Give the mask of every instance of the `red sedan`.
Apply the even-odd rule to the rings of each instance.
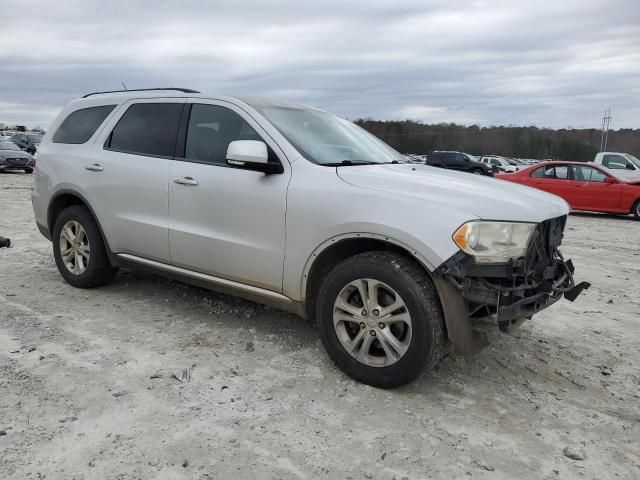
[[[634,214],[640,221],[640,179],[630,180],[619,177],[608,169],[592,163],[552,161],[554,162],[542,162],[514,173],[507,173],[496,175],[497,178],[533,187],[558,195],[568,202],[573,210],[591,211],[618,214]]]

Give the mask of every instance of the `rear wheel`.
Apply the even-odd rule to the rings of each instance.
[[[424,271],[409,258],[391,252],[367,252],[350,258],[337,265],[330,273],[321,286],[318,296],[316,316],[318,320],[323,343],[329,355],[339,368],[354,379],[373,386],[384,388],[393,388],[412,382],[425,368],[432,368],[441,358],[444,344],[443,335],[443,319],[440,304],[434,286]]]
[[[110,282],[117,272],[117,268],[111,266],[103,239],[95,219],[86,207],[78,205],[73,205],[63,210],[56,219],[53,234],[53,242],[54,256],[58,270],[67,283],[79,288],[90,288],[104,285]]]
[[[33,168],[26,168],[25,167],[24,172],[29,174],[33,173]]]
[[[632,212],[636,218],[636,219],[640,220],[640,197],[635,203],[632,210],[634,210]]]
[[[478,175],[482,175],[484,174],[482,170],[478,169],[473,169],[472,172],[473,174]]]

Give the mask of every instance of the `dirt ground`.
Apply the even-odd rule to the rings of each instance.
[[[30,204],[31,175],[3,173],[0,177],[0,235],[12,238],[13,247],[0,249],[0,479],[167,479],[324,478],[328,479],[517,478],[640,478],[640,221],[586,213],[570,216],[564,243],[565,256],[573,258],[579,279],[594,283],[574,304],[563,300],[525,324],[516,336],[507,336],[490,327],[492,346],[474,360],[445,359],[436,371],[403,388],[391,391],[378,390],[352,381],[336,369],[325,354],[313,326],[293,315],[141,273],[121,272],[113,284],[96,290],[76,290],[63,282],[56,269],[49,244],[36,230]],[[587,456],[585,460],[573,460],[564,455],[565,446]]]

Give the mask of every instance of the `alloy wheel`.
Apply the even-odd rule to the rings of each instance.
[[[384,367],[394,364],[405,355],[410,345],[412,334],[412,323],[410,314],[404,301],[396,291],[386,284],[377,280],[368,278],[354,280],[342,288],[334,303],[333,318],[335,332],[341,344],[350,355],[365,365],[377,367]]]
[[[68,220],[61,229],[59,246],[61,257],[65,266],[70,273],[78,276],[83,274],[86,270],[88,266],[90,257],[90,246],[88,237],[86,232],[80,223],[74,220]]]

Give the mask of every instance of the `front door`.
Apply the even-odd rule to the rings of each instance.
[[[281,291],[284,257],[286,196],[291,168],[277,146],[254,120],[238,107],[224,102],[199,100],[190,107],[182,153],[172,162],[169,186],[169,211],[170,219],[169,240],[172,265],[276,291]],[[281,161],[285,173],[272,175],[230,167],[226,164],[226,154],[229,143],[235,140],[261,140],[267,143],[271,161]]]

